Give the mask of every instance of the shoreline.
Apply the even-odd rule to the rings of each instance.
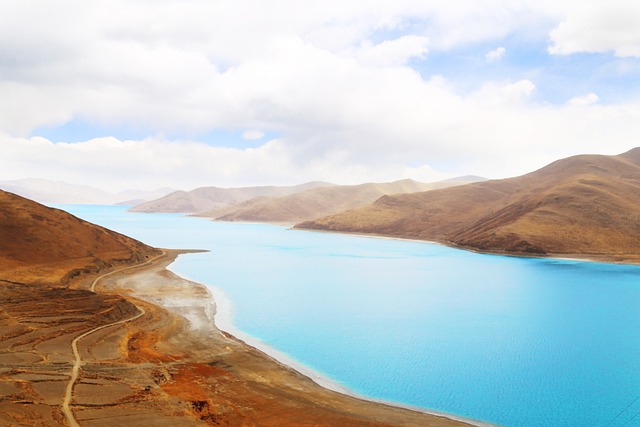
[[[211,319],[213,328],[230,335],[240,342],[261,352],[283,365],[286,369],[290,369],[306,377],[322,388],[350,397],[379,405],[389,406],[444,418],[454,421],[462,422],[475,427],[498,427],[498,425],[466,417],[394,401],[379,399],[354,392],[348,387],[309,367],[258,339],[236,328],[232,321],[232,303],[221,289],[216,286],[199,282],[176,270],[171,267],[179,256],[186,255],[195,251],[187,251],[173,250],[176,255],[172,261],[167,265],[165,269],[196,286],[200,286],[208,292],[212,315]]]
[[[459,245],[450,242],[380,234],[329,230],[305,228],[297,228],[294,226],[287,228],[292,231],[301,231],[334,234],[342,234],[359,237],[367,238],[393,240],[411,242],[434,244],[450,248],[482,255],[489,255],[522,258],[558,260],[627,265],[640,266],[640,254],[633,253],[627,254],[604,254],[556,253],[540,254],[518,253],[495,250],[483,250],[471,247]]]
[[[260,225],[268,225],[282,227],[292,231],[299,231],[349,235],[359,237],[434,244],[477,254],[513,257],[518,258],[529,258],[574,261],[617,264],[624,265],[636,265],[640,266],[640,253],[618,254],[608,254],[594,253],[590,254],[570,253],[553,253],[541,254],[508,252],[497,250],[483,250],[473,247],[460,245],[446,241],[431,240],[412,237],[388,235],[372,233],[329,230],[306,228],[297,228],[296,224],[260,221],[228,221],[207,217],[199,217],[195,215],[186,215],[186,216],[215,222]]]
[[[238,329],[233,325],[232,318],[232,303],[220,288],[212,285],[202,283],[190,278],[186,275],[170,268],[173,262],[166,267],[166,269],[181,278],[198,285],[206,289],[209,296],[211,307],[213,327],[223,332],[228,334],[250,346],[266,354],[289,368],[293,369],[309,378],[317,384],[327,389],[351,396],[361,398],[349,390],[348,388],[299,362],[280,351],[272,347],[260,340]],[[177,256],[184,255],[182,253]]]
[[[238,337],[220,328],[212,315],[218,311],[214,293],[204,284],[184,278],[167,268],[180,255],[196,251],[165,249],[166,255],[147,265],[108,277],[100,292],[122,295],[137,305],[142,304],[153,317],[162,316],[170,330],[164,332],[156,326],[154,335],[158,341],[142,353],[155,355],[152,360],[170,360],[165,369],[184,372],[180,366],[202,367],[209,366],[217,373],[212,377],[202,377],[185,385],[187,391],[194,387],[199,399],[203,399],[201,382],[209,382],[214,390],[220,387],[232,387],[233,394],[213,392],[207,399],[211,406],[220,400],[226,401],[234,407],[238,405],[248,411],[244,416],[257,417],[252,425],[276,426],[321,425],[348,425],[367,427],[411,426],[416,427],[459,427],[463,426],[492,427],[498,426],[450,414],[367,398],[339,387],[339,392],[319,383],[317,373],[309,369],[297,369],[299,363],[284,363],[260,346],[253,346]],[[255,399],[256,392],[260,397],[259,404]],[[230,425],[240,425],[237,420]],[[234,409],[234,414],[241,415]]]

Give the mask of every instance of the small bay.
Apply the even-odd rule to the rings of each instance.
[[[123,207],[66,205],[58,206],[80,217],[157,246],[167,248],[206,249],[211,252],[182,255],[170,268],[223,294],[230,307],[230,320],[235,328],[363,396],[436,410],[506,426],[605,426],[640,425],[640,399],[618,416],[640,393],[640,267],[553,259],[533,259],[477,254],[428,243],[301,231],[271,225],[214,222],[180,215],[127,213]]]

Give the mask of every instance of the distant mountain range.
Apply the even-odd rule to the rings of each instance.
[[[33,283],[53,286],[68,285],[70,281],[111,265],[133,263],[141,261],[161,252],[140,242],[120,234],[82,220],[63,211],[47,207],[17,195],[0,190],[0,281],[10,281],[22,283]]]
[[[298,222],[312,219],[340,212],[370,203],[386,194],[396,194],[417,192],[449,187],[483,179],[478,177],[462,177],[456,179],[433,183],[422,183],[408,179],[387,183],[369,183],[358,185],[334,185],[314,188],[284,196],[259,197],[218,209],[200,213],[196,216],[210,217],[217,220],[230,221],[264,222],[294,224]]]
[[[333,184],[317,181],[294,186],[263,186],[234,188],[202,187],[189,191],[175,191],[159,199],[137,205],[129,210],[133,212],[160,213],[198,213],[222,208],[261,196],[279,196],[291,194],[314,188],[332,186]]]
[[[429,240],[482,251],[521,254],[556,254],[613,255],[623,259],[640,255],[640,147],[616,156],[581,155],[559,160],[537,171],[515,178],[480,182],[451,188],[401,195],[387,195],[364,207],[298,224],[296,228],[362,233]]]
[[[127,205],[139,204],[145,201],[159,198],[175,190],[168,188],[164,188],[151,191],[139,190],[127,190],[116,193],[107,192],[91,186],[70,184],[62,182],[31,178],[18,180],[6,181],[0,181],[0,189],[17,194],[40,203],[57,204],[99,204],[110,205],[114,204]]]

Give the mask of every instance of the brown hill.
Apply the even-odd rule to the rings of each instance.
[[[629,258],[640,253],[640,147],[618,156],[582,155],[557,161],[539,170],[520,177],[475,183],[453,188],[405,195],[384,196],[371,205],[297,225],[301,228],[376,234],[430,240],[470,248],[494,252],[541,254],[597,254]]]
[[[138,262],[159,253],[157,250],[135,240],[77,218],[61,210],[50,208],[16,195],[0,190],[0,280],[24,283],[38,283],[52,285],[66,285],[74,278],[111,265]]]
[[[257,197],[264,196],[277,196],[286,195],[318,187],[329,186],[333,184],[321,182],[311,182],[294,186],[267,186],[232,188],[203,187],[188,191],[176,191],[158,199],[135,206],[129,210],[133,212],[160,213],[198,213],[218,209]]]
[[[316,188],[286,196],[274,197],[259,197],[221,209],[205,212],[197,215],[227,221],[271,222],[291,224],[341,212],[350,209],[368,204],[386,194],[396,194],[418,192],[458,185],[471,181],[459,180],[452,180],[435,183],[421,183],[408,179],[387,183],[370,183],[358,185],[346,185]]]

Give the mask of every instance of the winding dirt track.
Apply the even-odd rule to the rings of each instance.
[[[71,427],[80,427],[74,416],[70,406],[72,398],[74,386],[78,379],[79,373],[79,369],[82,364],[82,360],[78,348],[78,342],[82,339],[90,335],[103,329],[133,321],[141,317],[147,312],[142,308],[137,306],[139,313],[131,317],[94,328],[78,336],[72,341],[71,345],[74,356],[74,363],[71,372],[70,380],[67,385],[65,395],[62,406],[62,410],[68,422]],[[90,290],[94,292],[98,282],[107,276],[130,269],[144,266],[166,255],[164,251],[159,255],[150,259],[144,263],[125,267],[106,273],[96,278],[90,286]]]
[[[125,267],[106,273],[96,278],[92,283],[89,289],[90,291],[95,292],[96,284],[105,277],[117,273],[130,269],[142,267],[149,264],[154,261],[162,257],[166,256],[166,252],[163,250],[161,250],[161,254],[155,257],[150,259],[143,263]]]

